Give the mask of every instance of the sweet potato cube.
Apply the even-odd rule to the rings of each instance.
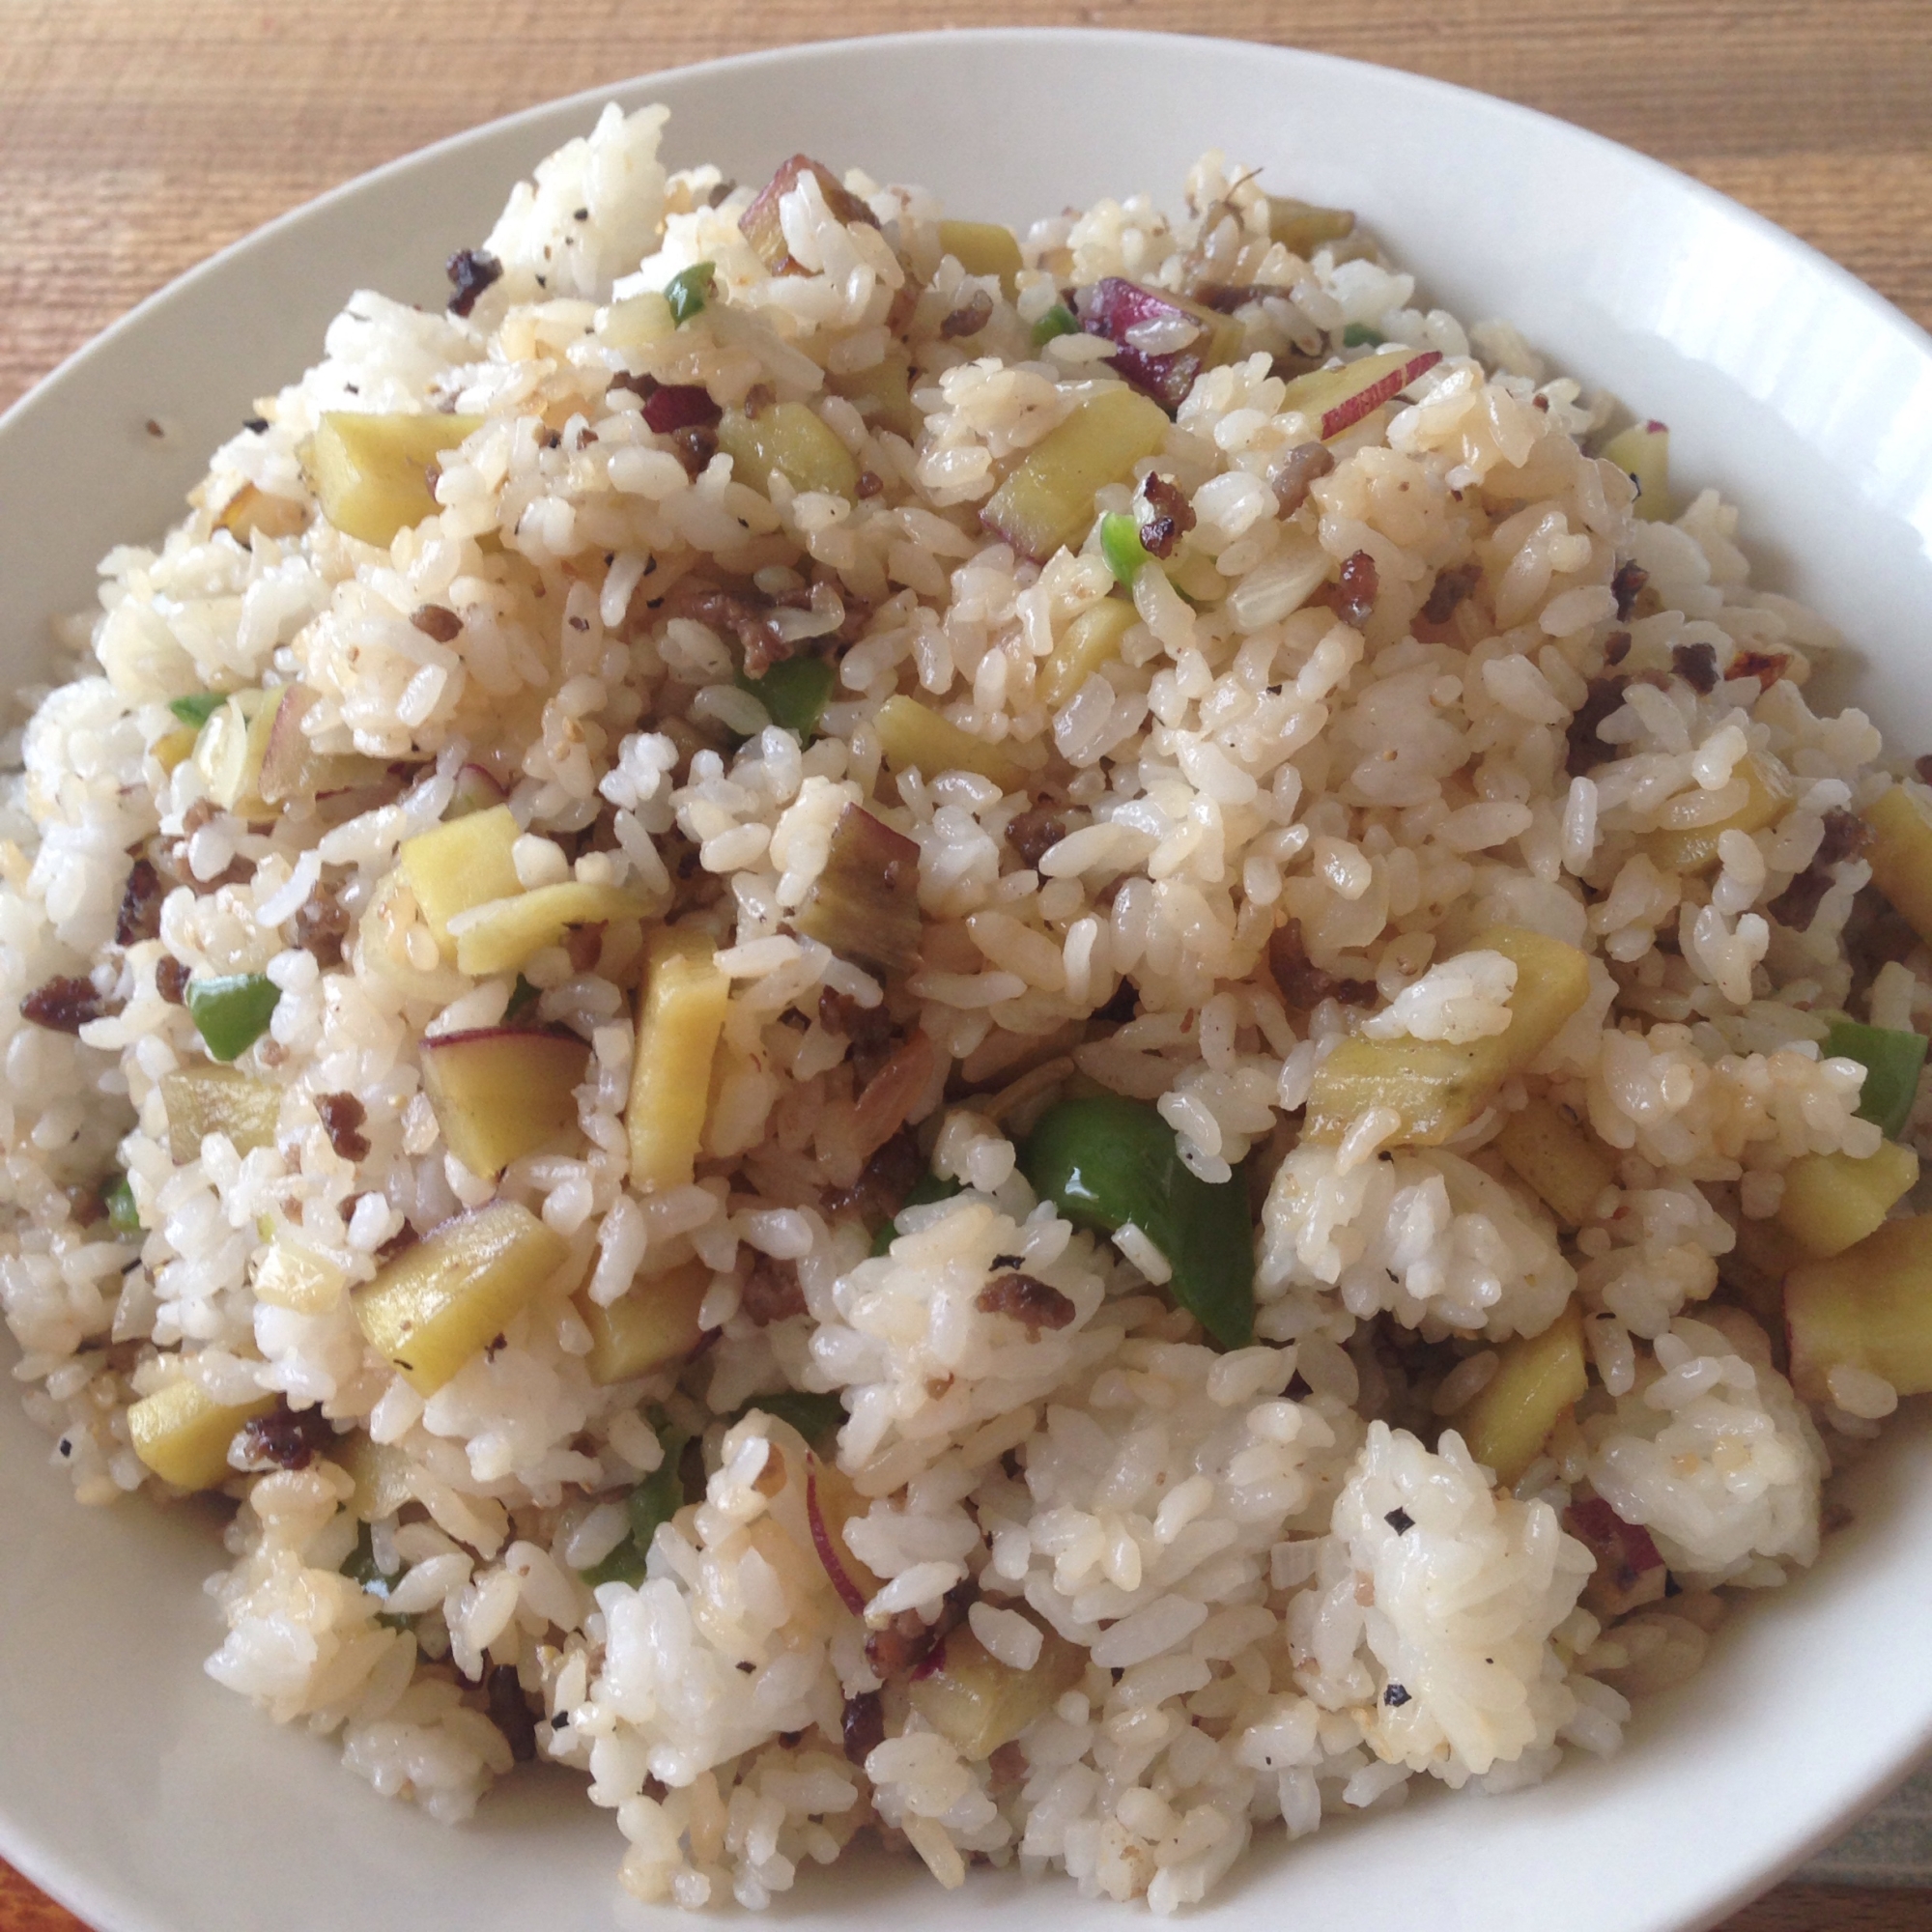
[[[1864,815],[1872,838],[1865,854],[1872,870],[1872,884],[1922,938],[1932,939],[1932,805],[1918,788],[1901,782],[1883,793]]]
[[[1741,760],[1735,774],[1744,780],[1748,793],[1745,803],[1725,819],[1712,824],[1679,829],[1665,828],[1649,834],[1644,843],[1659,868],[1681,873],[1702,872],[1719,864],[1720,834],[1733,830],[1748,834],[1768,828],[1784,815],[1796,794],[1791,776],[1779,762],[1766,754],[1753,752]]]
[[[1903,1396],[1932,1390],[1932,1215],[1885,1221],[1872,1235],[1834,1257],[1795,1267],[1784,1279],[1784,1306],[1793,1385],[1807,1401],[1829,1400],[1829,1373],[1837,1366],[1852,1366],[1883,1377]]]
[[[1129,480],[1137,463],[1161,449],[1170,426],[1161,406],[1124,385],[1096,393],[1041,440],[1008,476],[982,509],[982,521],[1014,547],[1020,556],[1042,563],[1063,546],[1072,546],[1084,539],[1094,520],[1094,494],[1105,485]]]
[[[1009,792],[1025,783],[1026,770],[1006,748],[973,735],[912,697],[895,695],[881,706],[874,720],[887,763],[895,771],[917,768],[929,780],[951,771],[969,771],[985,778]]]
[[[1498,1370],[1481,1391],[1449,1419],[1462,1435],[1472,1458],[1492,1469],[1500,1486],[1511,1488],[1536,1459],[1558,1421],[1585,1392],[1587,1383],[1580,1307],[1573,1301],[1550,1327],[1534,1336],[1517,1338],[1502,1346]]]
[[[1044,1714],[1084,1677],[1088,1653],[1046,1629],[1039,1657],[1031,1670],[1021,1671],[993,1658],[968,1627],[960,1626],[946,1635],[937,1663],[914,1676],[909,1694],[914,1710],[970,1761],[981,1762]]]
[[[997,276],[1009,300],[1016,293],[1016,278],[1023,266],[1022,252],[1013,231],[1001,224],[943,219],[938,226],[941,251],[956,260],[970,276]]]
[[[1841,1253],[1878,1230],[1892,1207],[1914,1188],[1918,1178],[1919,1158],[1910,1147],[1887,1140],[1872,1156],[1861,1159],[1842,1152],[1803,1155],[1785,1171],[1784,1190],[1775,1220],[1808,1259],[1825,1260]]]
[[[544,948],[559,944],[569,927],[639,918],[647,910],[646,900],[618,887],[570,881],[536,888],[469,907],[449,917],[447,929],[454,943],[455,962],[461,971],[478,977],[514,972]]]
[[[455,953],[448,922],[455,916],[476,906],[520,894],[523,890],[511,854],[522,830],[506,805],[451,819],[402,842],[398,856],[400,869],[446,959]]]
[[[223,1133],[241,1154],[274,1146],[281,1102],[281,1089],[228,1065],[192,1064],[161,1078],[162,1102],[168,1120],[170,1154],[182,1166],[199,1157],[203,1138],[210,1133]]]
[[[484,421],[481,416],[433,413],[412,415],[327,412],[303,453],[303,464],[326,518],[338,530],[360,541],[386,548],[401,528],[414,526],[437,511],[433,481],[441,454],[461,444]]]
[[[1669,1578],[1663,1560],[1646,1527],[1623,1520],[1605,1500],[1595,1495],[1578,1498],[1562,1513],[1564,1530],[1588,1547],[1598,1566],[1582,1591],[1584,1604],[1600,1620],[1608,1623],[1665,1595]]]
[[[1597,1201],[1617,1179],[1612,1156],[1591,1133],[1548,1098],[1538,1096],[1510,1116],[1496,1137],[1495,1146],[1510,1168],[1540,1196],[1565,1226],[1576,1229],[1595,1216]]]
[[[1294,379],[1286,385],[1281,409],[1297,412],[1310,418],[1321,440],[1332,440],[1400,395],[1402,391],[1442,359],[1438,351],[1419,351],[1398,347],[1333,368],[1319,369]]]
[[[228,1464],[227,1454],[235,1435],[246,1422],[274,1408],[277,1399],[272,1393],[242,1406],[217,1405],[193,1379],[184,1378],[131,1405],[127,1414],[131,1444],[139,1460],[158,1477],[184,1490],[194,1491],[217,1488],[237,1472]]]
[[[385,1265],[373,1281],[354,1293],[355,1313],[366,1338],[422,1396],[432,1396],[497,1337],[569,1258],[569,1243],[519,1203],[499,1200],[446,1222]]]
[[[917,843],[854,804],[846,807],[836,824],[825,866],[795,920],[798,931],[831,948],[835,952],[887,975],[909,973],[918,962],[923,927],[918,896],[919,850]]]
[[[1123,599],[1112,597],[1079,613],[1065,627],[1038,673],[1038,688],[1044,703],[1055,710],[1068,701],[1094,674],[1119,656],[1122,642],[1138,618],[1134,607]]]
[[[252,1289],[257,1301],[303,1315],[326,1314],[337,1306],[350,1278],[339,1263],[285,1229],[276,1233],[254,1265]]]
[[[631,1160],[630,1186],[643,1194],[687,1184],[693,1180],[710,1096],[712,1068],[728,1004],[729,982],[715,963],[715,945],[697,932],[668,930],[656,935],[639,1005],[636,1045],[626,1120]]]
[[[584,1078],[589,1048],[574,1035],[493,1027],[440,1035],[422,1039],[422,1082],[449,1149],[472,1173],[493,1178],[518,1158],[572,1134],[580,1119],[574,1090]]]
[[[1282,244],[1308,260],[1321,245],[1349,238],[1355,229],[1355,216],[1351,211],[1328,208],[1293,198],[1268,195],[1266,199],[1270,239]]]
[[[807,173],[816,179],[832,214],[847,226],[859,221],[877,228],[877,218],[864,201],[846,189],[827,166],[801,153],[784,160],[739,219],[740,230],[767,267],[775,274],[805,272],[791,256],[782,229],[781,198],[794,190]]]
[[[1668,520],[1671,508],[1668,481],[1669,435],[1666,425],[1654,420],[1634,424],[1611,438],[1599,452],[1599,456],[1632,476],[1637,491],[1634,507],[1635,515],[1644,520]]]
[[[797,491],[826,493],[851,498],[856,495],[858,465],[842,440],[805,402],[785,402],[768,405],[753,418],[737,410],[725,410],[717,429],[720,449],[733,459],[736,478],[769,495],[773,472],[782,472]]]
[[[194,742],[193,760],[203,777],[212,802],[244,820],[270,818],[275,810],[261,793],[262,774],[277,718],[288,695],[285,690],[247,690],[232,695],[210,716]]]
[[[306,505],[297,499],[265,492],[252,483],[245,483],[227,502],[215,520],[213,527],[229,532],[246,550],[256,532],[272,539],[286,539],[299,534],[307,526],[310,514]]]
[[[833,393],[852,403],[872,428],[887,430],[910,441],[917,441],[922,422],[911,397],[910,364],[906,351],[895,344],[878,362],[856,372],[827,375],[827,386]]]
[[[328,1453],[350,1475],[355,1486],[348,1506],[358,1520],[365,1522],[394,1515],[414,1497],[411,1477],[411,1459],[407,1450],[396,1444],[378,1443],[358,1431],[334,1445]]]
[[[1397,1143],[1439,1146],[1475,1119],[1506,1078],[1528,1067],[1585,1001],[1589,987],[1589,959],[1578,950],[1527,928],[1497,926],[1475,937],[1470,949],[1497,951],[1516,961],[1519,975],[1511,999],[1512,1022],[1504,1034],[1461,1044],[1428,1040],[1351,1037],[1343,1041],[1316,1071],[1307,1106],[1304,1139],[1338,1142],[1362,1113],[1372,1107],[1393,1107],[1404,1119]]]
[[[655,1276],[641,1277],[609,1306],[599,1306],[582,1292],[575,1302],[594,1344],[584,1362],[592,1381],[604,1387],[637,1378],[688,1355],[701,1339],[698,1313],[711,1284],[711,1270],[695,1259]]]

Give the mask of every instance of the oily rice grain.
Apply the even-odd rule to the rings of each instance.
[[[1693,1671],[1728,1601],[1814,1561],[1826,1476],[1901,1400],[1883,1361],[1833,1360],[1798,1390],[1766,1313],[1811,1178],[1894,1162],[1831,1019],[1920,1029],[1932,959],[1876,900],[1868,816],[1900,807],[1869,720],[1807,701],[1831,627],[1749,580],[1732,510],[1709,489],[1654,517],[1605,442],[1618,413],[1496,322],[1466,328],[1339,216],[1330,242],[1217,154],[1189,172],[1180,220],[1139,192],[1002,233],[952,225],[932,195],[793,158],[761,189],[661,159],[665,110],[610,110],[517,186],[492,234],[454,259],[447,313],[355,295],[305,377],[259,405],[160,543],[114,550],[0,804],[2,1305],[35,1415],[84,1503],[218,1487],[237,1500],[209,1673],[277,1719],[339,1737],[349,1770],[451,1822],[532,1754],[576,1770],[619,1829],[622,1882],[640,1900],[761,1907],[871,1829],[954,1887],[979,1859],[1170,1912],[1204,1899],[1254,1836],[1400,1803],[1414,1776],[1504,1793],[1619,1742],[1630,1700]],[[1021,504],[1064,440],[1125,404],[1141,448],[1072,503]],[[1566,1350],[1578,1389],[1518,1443],[1495,1423],[1534,1350]],[[427,1278],[461,1318],[399,1329],[381,1311]],[[1463,1070],[1431,1089],[1359,1074],[1396,1065]],[[1389,370],[1406,384],[1358,418],[1348,398]],[[1099,1207],[1052,1165],[1069,1131]],[[405,438],[385,483],[356,438]],[[1519,1051],[1554,975],[1564,1005]]]

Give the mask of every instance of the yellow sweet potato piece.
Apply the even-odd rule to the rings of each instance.
[[[1745,804],[1724,820],[1708,825],[1677,829],[1666,828],[1649,834],[1644,841],[1651,857],[1660,869],[1681,873],[1696,873],[1716,866],[1719,859],[1719,840],[1724,831],[1754,833],[1775,824],[1789,808],[1796,793],[1792,779],[1781,764],[1767,754],[1752,752],[1741,761],[1734,775],[1744,780],[1748,793]]]
[[[277,1398],[270,1393],[242,1406],[219,1406],[194,1381],[185,1378],[131,1405],[128,1413],[129,1437],[137,1457],[153,1473],[185,1491],[215,1489],[236,1473],[227,1463],[228,1449],[237,1432],[248,1421],[273,1409]]]
[[[1505,1078],[1527,1067],[1583,1004],[1589,989],[1588,958],[1575,948],[1526,928],[1497,926],[1474,937],[1469,949],[1497,951],[1516,961],[1519,975],[1511,999],[1512,1022],[1505,1034],[1461,1044],[1414,1039],[1347,1038],[1316,1071],[1307,1107],[1304,1139],[1338,1142],[1357,1118],[1371,1107],[1393,1107],[1403,1118],[1398,1144],[1440,1145],[1476,1118]]]
[[[1840,1152],[1801,1156],[1785,1171],[1784,1191],[1775,1220],[1807,1259],[1828,1260],[1864,1239],[1884,1223],[1890,1208],[1916,1185],[1920,1168],[1918,1153],[1908,1147],[1889,1140],[1871,1156],[1861,1159]]]
[[[1638,488],[1634,511],[1641,520],[1668,520],[1671,508],[1668,476],[1669,434],[1666,426],[1654,420],[1634,424],[1610,439],[1598,454],[1631,475]]]
[[[737,410],[725,411],[718,426],[719,448],[733,459],[736,478],[769,494],[771,474],[781,470],[799,492],[825,492],[850,498],[855,495],[859,470],[855,458],[832,429],[803,401],[768,405],[753,418]]]
[[[437,511],[432,479],[442,454],[462,443],[484,421],[481,416],[432,413],[419,415],[381,414],[337,412],[327,413],[303,452],[303,464],[326,519],[345,535],[386,548],[400,529],[416,525]]]
[[[164,732],[149,748],[164,772],[171,773],[191,756],[199,736],[198,730],[189,724]]]
[[[929,780],[949,771],[969,771],[985,778],[1009,792],[1025,783],[1026,769],[1003,747],[972,735],[911,696],[894,696],[881,706],[874,721],[887,764],[896,771],[917,768]]]
[[[675,1187],[692,1181],[709,1100],[712,1067],[728,1003],[729,982],[715,965],[715,947],[709,939],[696,933],[665,931],[654,939],[646,980],[639,996],[636,1045],[626,1121],[631,1159],[630,1185],[640,1194]]]
[[[593,1382],[605,1387],[641,1376],[689,1354],[701,1338],[698,1314],[711,1283],[711,1270],[694,1259],[659,1275],[641,1278],[609,1306],[599,1306],[582,1292],[575,1304],[594,1342],[584,1363]]]
[[[914,1710],[970,1761],[982,1761],[1022,1732],[1084,1677],[1087,1653],[1046,1629],[1039,1658],[1032,1669],[1023,1672],[993,1658],[968,1627],[960,1626],[943,1638],[943,1652],[936,1666],[913,1678],[909,1693]]]
[[[672,336],[677,325],[665,295],[651,290],[611,302],[596,316],[594,326],[598,340],[614,349],[627,350],[641,348]]]
[[[998,276],[1007,298],[1011,300],[1016,291],[1016,278],[1024,264],[1019,244],[1013,231],[1000,224],[943,219],[939,225],[939,240],[942,252],[957,261],[967,273],[975,276]]]
[[[398,855],[400,870],[446,959],[455,952],[448,922],[456,915],[482,904],[519,895],[523,889],[513,863],[513,848],[521,828],[506,805],[453,818],[402,842]]]
[[[565,881],[475,905],[450,917],[447,927],[455,944],[455,960],[460,971],[477,977],[514,972],[543,948],[560,943],[569,927],[640,917],[647,908],[645,900],[618,887]]]
[[[1553,1324],[1536,1336],[1516,1338],[1502,1347],[1498,1370],[1483,1389],[1451,1418],[1475,1461],[1491,1466],[1502,1488],[1512,1487],[1535,1460],[1559,1419],[1585,1392],[1587,1381],[1580,1308],[1573,1301]]]
[[[355,1318],[372,1347],[386,1357],[420,1395],[432,1396],[497,1336],[569,1257],[569,1243],[520,1204],[500,1200],[446,1222],[396,1258],[353,1296]]]
[[[1110,598],[1079,613],[1066,625],[1038,673],[1039,696],[1051,710],[1067,702],[1095,672],[1119,656],[1122,642],[1138,618],[1132,604],[1121,598]]]
[[[836,824],[823,868],[795,918],[796,930],[883,976],[910,974],[917,964],[923,932],[918,894],[920,850],[916,842],[855,804],[847,804]]]
[[[584,1076],[589,1048],[574,1036],[505,1027],[433,1036],[422,1040],[422,1081],[447,1146],[472,1174],[495,1177],[513,1161],[571,1133],[580,1119],[574,1091]]]
[[[348,1506],[358,1520],[366,1522],[393,1515],[415,1495],[410,1478],[411,1458],[400,1445],[377,1443],[359,1431],[331,1448],[329,1455],[350,1474],[355,1486]]]
[[[274,817],[274,810],[259,793],[264,761],[286,693],[281,689],[236,692],[207,719],[194,742],[193,760],[202,775],[211,800],[222,809],[247,820]]]
[[[281,1101],[281,1089],[226,1065],[192,1064],[161,1078],[161,1094],[169,1129],[170,1153],[177,1164],[185,1164],[198,1158],[204,1135],[224,1133],[241,1154],[274,1145]]]
[[[266,492],[251,483],[244,483],[223,507],[213,527],[229,532],[246,550],[256,532],[270,538],[284,539],[298,535],[307,526],[310,513],[306,505],[297,499]]]
[[[255,1264],[252,1290],[258,1301],[304,1315],[326,1314],[337,1305],[350,1278],[337,1263],[285,1229],[277,1233]]]
[[[1355,216],[1351,211],[1327,208],[1288,197],[1266,196],[1270,238],[1307,260],[1321,245],[1345,239],[1354,232]]]
[[[1808,1401],[1829,1400],[1828,1375],[1836,1366],[1852,1366],[1881,1376],[1904,1396],[1932,1390],[1932,1215],[1887,1221],[1864,1239],[1836,1256],[1795,1267],[1784,1279],[1784,1305],[1793,1386]]]
[[[1002,483],[982,510],[982,521],[1013,546],[1022,557],[1043,562],[1062,547],[1074,545],[1085,537],[1094,521],[1095,493],[1105,485],[1128,480],[1137,463],[1161,449],[1170,426],[1159,405],[1122,384],[1093,396],[1038,442]]]
[[[1901,782],[1881,795],[1864,815],[1872,838],[1865,855],[1872,868],[1872,880],[1884,896],[1922,938],[1932,939],[1932,808],[1921,791]]]
[[[1594,1218],[1596,1202],[1616,1179],[1613,1157],[1592,1134],[1548,1098],[1538,1096],[1510,1116],[1496,1137],[1495,1146],[1508,1165],[1550,1208],[1563,1224],[1574,1229]]]
[[[910,367],[907,353],[895,345],[875,364],[856,372],[827,375],[828,389],[853,404],[872,427],[888,430],[910,441],[917,441],[922,421],[911,398]]]

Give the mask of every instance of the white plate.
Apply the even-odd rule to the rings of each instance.
[[[670,157],[754,180],[794,149],[938,189],[956,212],[1012,218],[1141,187],[1173,204],[1184,167],[1208,145],[1264,167],[1272,186],[1360,210],[1435,298],[1469,319],[1501,313],[1575,372],[1671,423],[1680,480],[1716,483],[1744,508],[1747,542],[1766,580],[1823,608],[1857,644],[1848,678],[1902,753],[1932,748],[1932,342],[1868,290],[1760,218],[1656,164],[1560,123],[1435,82],[1292,50],[1142,35],[1005,30],[897,38],[753,55],[608,90],[618,100],[671,104]],[[104,1932],[257,1932],[261,1926],[608,1928],[617,1908],[618,1833],[561,1776],[512,1779],[467,1828],[448,1832],[343,1773],[334,1746],[277,1729],[200,1673],[217,1629],[198,1583],[220,1560],[211,1520],[190,1510],[81,1512],[11,1398],[0,1412],[0,1850]],[[1265,1839],[1204,1916],[1229,1925],[1291,1918],[1336,1932],[1669,1932],[1708,1924],[1831,1836],[1932,1738],[1932,1438],[1915,1414],[1852,1486],[1857,1518],[1810,1576],[1739,1619],[1697,1682],[1641,1711],[1624,1753],[1504,1801],[1429,1796],[1402,1814],[1339,1823],[1293,1849]],[[0,663],[16,685],[46,665],[46,619],[88,601],[95,560],[113,541],[155,537],[249,404],[319,356],[323,326],[356,286],[440,302],[445,255],[481,239],[514,178],[591,119],[603,93],[525,114],[386,168],[270,226],[142,306],[0,420]],[[831,1930],[913,1909],[931,1932],[959,1932],[993,1910],[1050,1911],[1073,1932],[1123,1922],[1058,1879],[1022,1900],[1018,1881],[982,1875],[946,1895],[913,1867],[875,1860],[804,1876],[777,1916]]]

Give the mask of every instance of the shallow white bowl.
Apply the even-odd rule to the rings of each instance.
[[[760,54],[651,78],[518,116],[382,170],[272,225],[144,304],[0,420],[0,664],[15,685],[43,673],[48,618],[88,603],[95,560],[114,541],[156,537],[248,405],[318,357],[324,325],[356,286],[440,303],[445,255],[483,237],[514,178],[590,120],[603,98],[671,104],[670,156],[754,180],[793,150],[938,189],[956,212],[1012,218],[1141,188],[1173,205],[1185,165],[1209,145],[1260,165],[1278,189],[1359,209],[1435,299],[1471,320],[1502,313],[1565,366],[1671,423],[1679,482],[1716,484],[1744,508],[1747,541],[1766,580],[1823,608],[1854,641],[1841,676],[1905,755],[1932,747],[1932,341],[1838,269],[1738,206],[1634,154],[1537,114],[1431,81],[1297,51],[1156,36],[1044,30],[917,36]],[[448,1832],[342,1773],[334,1746],[273,1727],[200,1673],[217,1632],[199,1582],[220,1560],[211,1515],[82,1511],[12,1401],[0,1410],[0,1851],[105,1932],[248,1932],[277,1926],[607,1928],[619,1909],[616,1829],[561,1775],[512,1779],[468,1828]],[[1340,1932],[1682,1932],[1710,1923],[1831,1836],[1932,1738],[1932,1438],[1915,1414],[1847,1490],[1857,1515],[1811,1575],[1739,1619],[1697,1682],[1642,1709],[1624,1753],[1504,1801],[1428,1795],[1402,1813],[1338,1823],[1297,1848],[1265,1839],[1204,1915],[1228,1926],[1292,1920]],[[961,1932],[993,1911],[1052,1912],[1073,1932],[1122,1923],[1119,1910],[985,1873],[947,1895],[913,1868],[875,1858],[805,1876],[775,1915],[830,1931],[916,1912],[932,1932]]]

